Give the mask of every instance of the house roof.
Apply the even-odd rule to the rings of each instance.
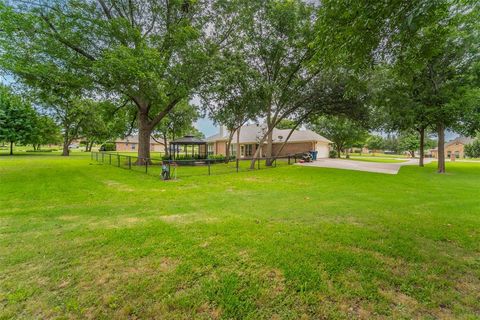
[[[240,143],[258,143],[259,141],[267,130],[266,124],[261,125],[251,124],[240,127]],[[297,142],[318,141],[327,143],[331,143],[331,141],[320,135],[310,130],[295,130],[292,134],[288,141],[291,142]],[[290,132],[290,129],[275,129],[273,131],[273,143],[279,143],[284,142]],[[207,142],[224,141],[228,140],[229,132],[226,131],[222,134],[217,134],[206,138]],[[233,137],[233,143],[236,143],[236,131]]]
[[[126,138],[121,139],[117,139],[116,138],[115,143],[133,143],[138,144],[139,141],[138,136],[139,135],[133,135],[129,136],[124,137]],[[155,140],[151,137],[150,138],[150,144],[156,144],[163,145],[163,142]]]
[[[187,135],[183,137],[175,140],[171,142],[171,144],[182,145],[202,145],[206,144],[206,141],[198,138],[191,135]]]
[[[468,137],[466,137],[460,136],[456,138],[446,143],[445,142],[445,146],[448,146],[454,144],[462,144],[464,145],[471,144],[475,139]]]
[[[465,145],[470,144],[476,139],[473,138],[460,136],[456,138],[445,143],[444,146],[446,147],[455,144],[461,144]],[[438,149],[438,147],[429,150],[433,151],[437,151]]]

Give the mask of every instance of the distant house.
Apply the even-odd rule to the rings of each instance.
[[[123,139],[117,139],[115,142],[116,147],[116,151],[131,152],[137,151],[138,149],[138,135],[133,135],[135,136],[128,136]],[[165,152],[165,147],[163,143],[159,141],[157,141],[152,138],[150,138],[150,150],[156,152]]]
[[[446,143],[445,144],[445,156],[446,158],[450,158],[452,154],[454,154],[456,158],[465,158],[465,156],[464,149],[465,145],[471,144],[474,140],[473,138],[465,137],[457,137],[457,138]],[[435,158],[438,158],[438,148],[434,148],[436,149],[431,149],[430,152],[431,156]]]
[[[329,144],[332,142],[311,130],[295,130],[279,155],[283,156],[311,151],[318,151],[318,158],[327,158],[329,155]],[[265,157],[266,144],[259,146],[259,141],[266,131],[266,125],[259,125],[251,124],[241,127],[239,140],[240,148],[240,158],[244,158],[253,157],[258,147],[262,148],[260,156]],[[229,132],[221,127],[219,133],[207,138],[208,153],[216,155],[226,155],[226,148]],[[272,151],[275,156],[287,137],[290,131],[289,129],[273,129],[273,145]],[[236,155],[237,132],[233,136],[230,153],[232,155]]]

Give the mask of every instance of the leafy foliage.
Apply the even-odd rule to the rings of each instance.
[[[198,135],[198,131],[196,129],[193,124],[199,117],[199,113],[196,108],[185,101],[182,101],[155,127],[154,136],[162,139],[165,146],[167,145],[168,141],[174,140],[188,134]],[[166,150],[168,156],[168,147]]]
[[[129,1],[127,5],[120,5],[114,0],[88,1],[54,0],[47,3],[27,4],[14,2],[10,5],[0,4],[0,46],[2,50],[0,56],[0,66],[12,73],[18,81],[30,86],[45,85],[52,82],[51,74],[59,81],[52,81],[60,87],[79,90],[97,96],[127,97],[138,114],[137,118],[140,142],[139,156],[149,158],[149,136],[154,127],[181,101],[188,98],[201,82],[212,58],[237,24],[233,23],[234,14],[230,15],[229,2],[219,1],[207,4],[195,1],[173,1],[141,0]],[[207,32],[213,28],[216,32]]]
[[[51,144],[58,144],[61,140],[61,134],[59,126],[55,122],[50,116],[42,115],[38,115],[35,120],[33,129],[31,134],[29,138],[26,142],[32,144],[35,150],[40,149],[42,145]]]
[[[372,135],[367,139],[366,143],[366,147],[372,151],[373,152],[377,151],[375,150],[380,150],[384,148],[384,141],[382,137],[378,135]]]
[[[465,145],[465,149],[464,151],[466,156],[472,158],[480,158],[480,139],[475,139],[471,144]]]
[[[367,136],[367,131],[359,124],[345,117],[331,116],[324,116],[316,119],[309,125],[310,129],[324,136],[333,142],[337,157],[340,157],[342,151],[353,146],[353,145],[365,140]]]
[[[37,116],[31,105],[22,100],[20,97],[12,93],[8,87],[2,86],[0,88],[0,141],[5,141],[13,145],[13,143],[28,143],[34,134],[34,130],[37,119]],[[11,148],[11,155],[13,151]]]

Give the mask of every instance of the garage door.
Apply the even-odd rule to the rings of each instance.
[[[328,158],[329,154],[329,148],[328,144],[324,143],[317,143],[316,148],[317,153],[318,151],[317,158]]]

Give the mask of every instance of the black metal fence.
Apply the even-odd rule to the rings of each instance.
[[[274,168],[281,166],[286,166],[295,163],[301,157],[298,155],[290,155],[273,159],[270,166],[267,165],[270,159],[262,158],[257,160],[253,169],[250,168],[252,158],[248,159],[235,159],[227,162],[223,159],[180,160],[164,160],[160,158],[144,158],[132,155],[127,155],[119,153],[105,152],[97,152],[93,151],[91,154],[91,159],[99,163],[106,164],[129,170],[136,171],[166,179],[174,179],[191,176],[212,175],[235,173]]]

